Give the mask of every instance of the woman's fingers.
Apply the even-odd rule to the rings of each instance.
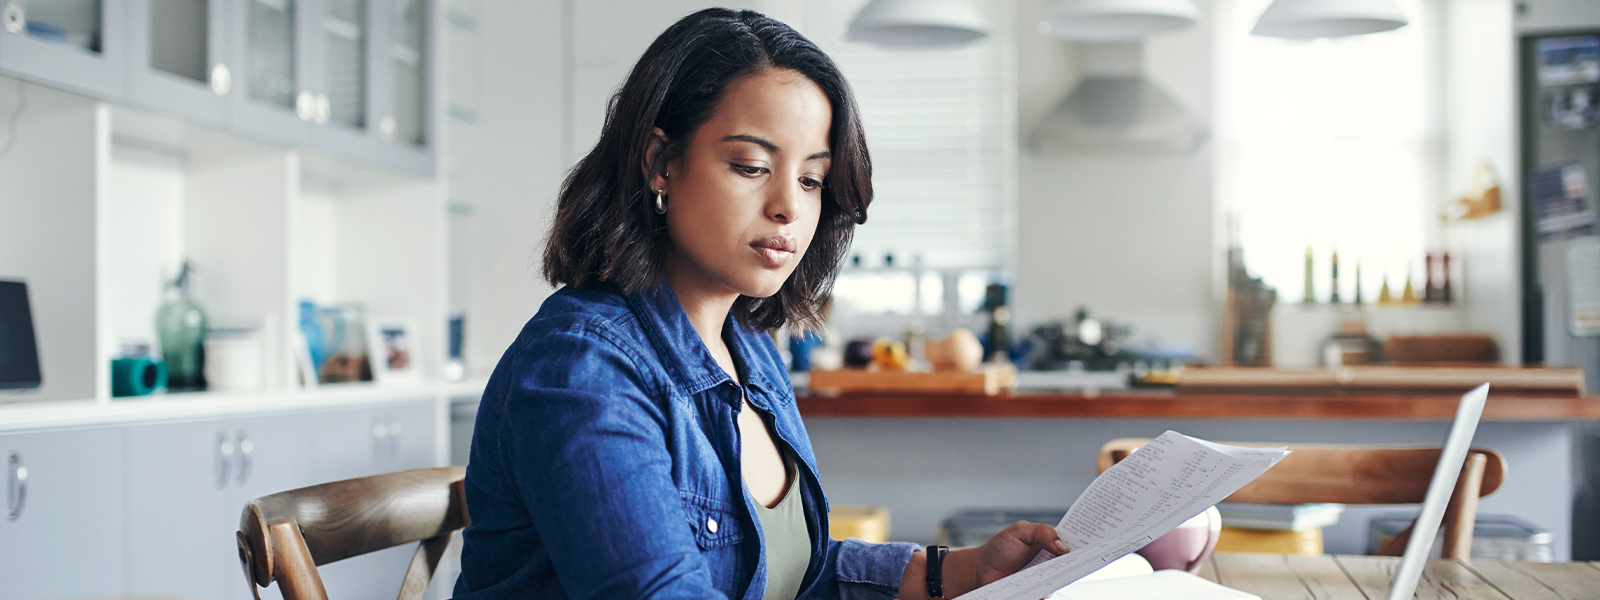
[[[1043,524],[1020,521],[1008,527],[1013,537],[1033,547],[1047,550],[1057,555],[1065,554],[1071,550],[1059,538],[1057,531],[1053,527]]]

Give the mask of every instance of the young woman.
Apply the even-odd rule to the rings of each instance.
[[[828,538],[828,506],[786,371],[766,330],[814,324],[857,223],[864,223],[871,198],[870,161],[853,97],[838,68],[817,47],[788,26],[753,12],[710,9],[687,16],[655,39],[612,102],[601,139],[564,182],[544,259],[544,275],[561,288],[546,301],[498,364],[480,405],[465,484],[470,515],[455,598],[745,598],[928,597],[927,557],[911,544],[873,544]],[[1064,553],[1051,526],[1017,523],[978,548],[951,551],[942,561],[942,597],[953,597],[1017,570],[1043,548]]]

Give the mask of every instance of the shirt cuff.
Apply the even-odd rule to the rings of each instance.
[[[840,598],[844,600],[862,600],[893,599],[898,595],[898,587],[913,553],[920,550],[919,546],[907,542],[871,543],[852,538],[840,542],[837,551],[837,568]]]

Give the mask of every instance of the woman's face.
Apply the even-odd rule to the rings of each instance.
[[[832,118],[829,100],[818,86],[795,70],[771,69],[741,78],[732,84],[712,116],[693,134],[682,157],[667,164],[667,178],[655,177],[651,189],[666,191],[666,220],[672,247],[664,264],[669,282],[680,296],[686,293],[767,297],[775,294],[797,266],[812,241],[818,223],[824,181],[831,164],[828,142]]]

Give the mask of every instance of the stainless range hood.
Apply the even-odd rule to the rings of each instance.
[[[1040,155],[1105,154],[1186,154],[1198,150],[1208,135],[1208,127],[1142,74],[1142,41],[1109,43],[1080,43],[1078,47],[1083,78],[1077,87],[1036,126],[1029,139],[1031,150]]]

